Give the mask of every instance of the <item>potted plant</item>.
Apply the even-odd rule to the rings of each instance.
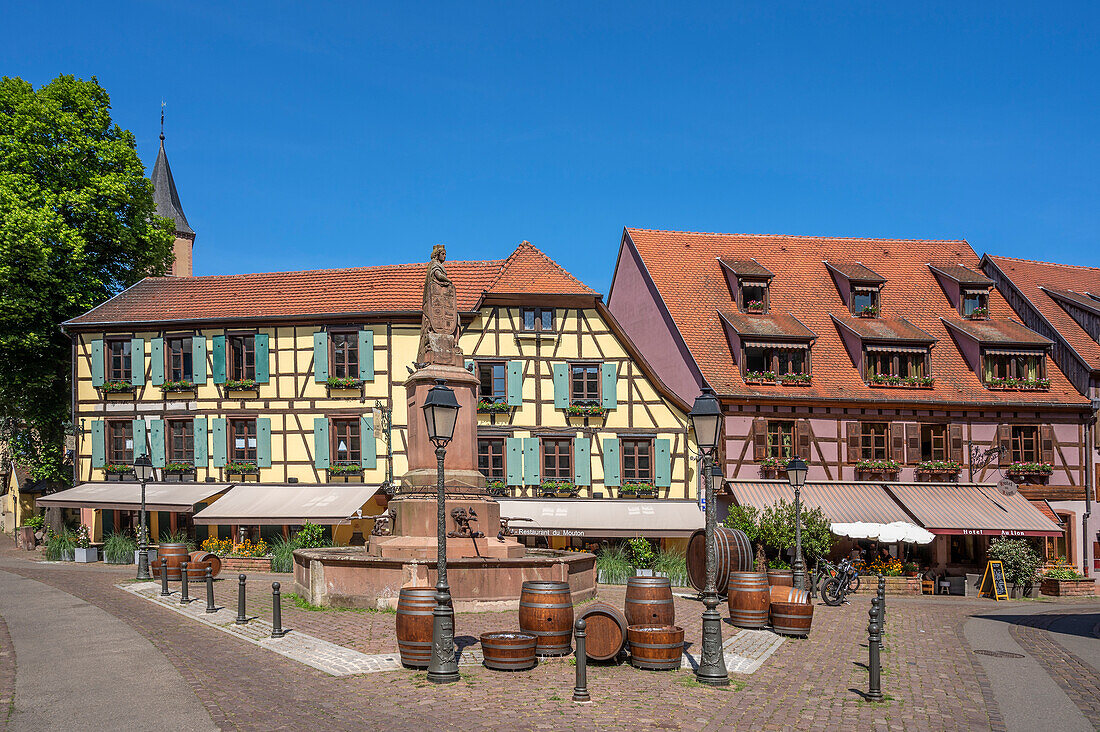
[[[539,486],[543,497],[569,498],[575,496],[577,492],[575,485],[567,481],[545,481]]]
[[[511,407],[504,401],[500,401],[480,399],[477,404],[477,413],[496,414],[505,413],[509,411]]]
[[[76,534],[74,556],[76,563],[92,563],[98,561],[98,550],[91,546],[90,533],[88,527],[82,524],[79,528]]]
[[[775,372],[769,371],[754,371],[750,370],[745,373],[744,380],[746,384],[752,384],[775,383],[777,376]]]
[[[245,379],[227,379],[224,383],[224,391],[254,391],[258,389],[257,382],[251,378],[247,378]]]
[[[958,476],[961,470],[961,464],[956,461],[941,461],[931,460],[918,463],[916,467],[916,473],[920,476],[930,479],[936,478],[945,479],[954,478]]]
[[[1054,564],[1043,573],[1041,583],[1041,593],[1050,596],[1091,596],[1095,594],[1095,578],[1084,578],[1082,574],[1076,571],[1075,567],[1067,562],[1066,557],[1059,557]]]
[[[793,571],[788,563],[779,557],[768,560],[767,565],[767,570],[768,584],[774,586],[793,586]]]
[[[971,311],[967,318],[972,320],[983,319],[987,318],[989,314],[989,310],[988,307],[978,307]]]
[[[908,561],[903,564],[902,569],[904,576],[911,577],[917,577],[919,573],[919,568],[917,564],[911,561]]]
[[[764,458],[758,463],[763,474],[769,477],[776,477],[781,473],[785,473],[789,462],[791,458],[785,458],[769,456]]]
[[[508,496],[508,490],[504,481],[500,480],[492,480],[487,483],[487,490],[490,496]]]
[[[255,462],[236,461],[228,463],[225,467],[227,474],[232,475],[245,475],[258,474],[259,469]]]
[[[811,383],[811,375],[804,373],[788,373],[780,376],[779,381],[782,385],[791,386],[809,386]]]
[[[352,463],[338,463],[336,464],[331,464],[327,470],[329,477],[360,475],[363,473],[363,468],[360,464]]]
[[[858,315],[859,317],[868,318],[873,318],[878,316],[879,312],[879,307],[874,305],[865,305],[859,310]]]
[[[639,498],[655,498],[657,495],[656,487],[652,484],[647,482],[625,482],[619,490],[620,497],[630,495]]]
[[[1042,558],[1029,541],[1022,539],[992,538],[987,553],[988,559],[1001,561],[1006,582],[1010,584],[1011,596],[1015,598],[1034,594],[1037,573],[1042,563]]]
[[[855,464],[855,468],[856,472],[867,475],[880,475],[897,474],[901,467],[900,463],[896,461],[887,459],[888,460],[861,460]]]
[[[103,469],[106,474],[111,475],[124,475],[133,473],[133,468],[131,465],[123,464],[106,464]]]
[[[597,404],[570,404],[565,410],[567,415],[571,417],[582,416],[604,416],[608,410]]]
[[[329,377],[326,381],[326,387],[329,389],[341,390],[360,389],[362,382],[359,378],[353,377]]]
[[[131,383],[123,381],[119,381],[105,381],[98,389],[104,394],[131,393],[136,389]]]
[[[137,545],[133,538],[121,533],[116,532],[105,537],[103,547],[103,559],[106,564],[125,565],[133,563],[136,558]]]
[[[652,568],[653,563],[656,558],[656,554],[650,541],[643,537],[636,537],[628,540],[628,545],[631,558],[631,564],[635,569],[635,576],[645,576],[650,577],[655,575]]]
[[[1005,473],[1010,475],[1025,476],[1050,476],[1053,472],[1053,465],[1041,462],[1014,462],[1005,469]]]
[[[172,381],[165,381],[160,387],[163,393],[187,392],[191,392],[195,390],[195,386],[193,382],[189,380],[176,380]]]
[[[746,312],[753,313],[762,313],[764,310],[764,300],[748,300],[745,304]]]
[[[1001,377],[990,377],[985,380],[986,387],[991,390],[1004,390],[1037,391],[1049,390],[1050,386],[1050,378],[1045,378],[1031,379],[1023,378]]]
[[[139,524],[135,531],[133,558],[133,563],[138,565],[139,561],[140,546],[143,542],[144,535],[144,542],[147,548],[148,559],[150,563],[157,558],[158,553],[157,549],[149,545],[150,539],[147,526],[144,530]]]
[[[67,529],[59,533],[54,533],[47,527],[45,558],[48,561],[74,561],[75,556],[75,537],[72,531]]]
[[[190,474],[195,472],[196,469],[193,463],[179,462],[167,462],[163,469],[164,473],[176,475]]]

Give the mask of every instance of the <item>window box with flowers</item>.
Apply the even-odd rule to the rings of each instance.
[[[578,491],[576,487],[572,482],[564,481],[546,481],[541,484],[540,489],[542,497],[570,498],[578,495]]]
[[[257,464],[252,462],[230,462],[225,467],[226,473],[230,475],[256,475],[260,472]]]
[[[504,481],[496,480],[487,482],[487,491],[490,496],[501,497],[509,495],[509,491]]]
[[[997,377],[991,377],[986,380],[985,384],[988,390],[1011,391],[1045,391],[1050,389],[1050,379],[1046,378],[1034,379],[1028,379]]]
[[[601,417],[606,415],[609,410],[597,404],[572,404],[565,408],[566,416],[573,417],[588,417],[590,416]]]
[[[618,494],[620,498],[657,498],[657,490],[653,484],[644,482],[625,482],[619,489]]]
[[[777,377],[777,373],[770,371],[747,371],[744,376],[744,380],[746,384],[775,384]]]
[[[135,386],[129,382],[123,381],[106,381],[98,387],[99,391],[104,395],[111,394],[132,394],[135,390]]]
[[[877,318],[880,312],[878,307],[873,305],[868,305],[861,308],[857,314],[858,317],[867,318]]]
[[[258,387],[257,382],[253,379],[229,379],[224,382],[223,386],[225,391],[257,391]]]
[[[133,475],[133,466],[125,464],[106,464],[103,469],[107,475],[114,475],[118,476],[123,475]]]
[[[749,313],[763,313],[765,306],[763,300],[748,300],[745,304],[745,310]]]
[[[163,469],[162,469],[164,473],[177,475],[192,474],[197,470],[193,463],[179,462],[167,462]]]
[[[916,472],[918,477],[928,480],[952,480],[958,477],[961,470],[961,464],[956,461],[944,461],[930,460],[921,462],[916,465]]]
[[[811,386],[811,375],[804,373],[791,373],[779,376],[779,383],[785,386]]]
[[[360,464],[352,463],[339,463],[337,464],[331,464],[327,469],[327,473],[329,477],[342,477],[363,475],[363,468]]]
[[[1050,476],[1053,472],[1053,465],[1041,462],[1015,462],[1005,468],[1004,472],[1008,475],[1034,477],[1041,477]]]
[[[330,377],[325,381],[327,390],[360,390],[362,382],[359,378],[353,377]]]
[[[864,476],[896,476],[902,466],[899,462],[892,460],[861,460],[855,464],[855,471]]]
[[[987,319],[989,315],[989,311],[988,307],[977,307],[964,317],[968,319],[973,320],[982,320]]]
[[[930,376],[922,376],[918,377],[910,376],[905,377],[892,375],[878,374],[872,374],[868,380],[868,384],[875,387],[898,388],[927,389],[933,388],[935,383],[935,378]]]
[[[477,406],[477,412],[480,414],[501,414],[509,412],[512,408],[504,401],[492,401],[483,399],[478,401]]]
[[[171,393],[186,393],[195,391],[195,384],[189,380],[178,380],[174,381],[165,381],[160,387],[161,391],[166,394]]]
[[[787,466],[791,458],[772,457],[770,456],[762,459],[758,463],[761,473],[766,477],[780,477],[786,474]]]

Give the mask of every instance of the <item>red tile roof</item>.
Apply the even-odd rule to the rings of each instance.
[[[1041,315],[1069,344],[1092,369],[1100,371],[1100,346],[1063,308],[1050,293],[1044,292],[1043,289],[1100,294],[1100,268],[1049,263],[990,255],[986,255],[987,260],[1003,273]]]
[[[814,339],[816,335],[793,316],[779,313],[774,313],[755,315],[745,314],[725,309],[720,311],[721,315],[738,335],[744,338],[791,339],[806,341]]]
[[[597,292],[586,286],[539,249],[525,240],[504,262],[499,275],[488,290],[493,294],[526,294],[530,293],[599,296]]]
[[[994,282],[981,273],[970,268],[959,264],[949,264],[945,265],[929,265],[933,270],[958,283],[964,286],[970,286],[989,287],[993,286]]]
[[[933,343],[937,340],[935,336],[921,329],[903,317],[890,318],[836,317],[834,314],[833,319],[836,324],[849,330],[858,336],[864,342],[906,343],[913,342],[927,344]]]
[[[1053,363],[1047,367],[1053,383],[1049,392],[1015,392],[1010,396],[987,390],[963,358],[940,318],[959,318],[928,264],[959,264],[976,269],[979,259],[966,241],[898,240],[676,232],[628,228],[625,233],[639,254],[660,295],[706,380],[721,394],[733,396],[865,401],[1003,404],[1008,401],[1076,405],[1085,401]],[[783,386],[747,386],[743,381],[724,334],[719,313],[734,309],[719,258],[754,260],[776,274],[769,293],[771,310],[791,314],[818,336],[813,349],[813,383],[793,393]],[[823,261],[858,262],[888,280],[881,290],[883,319],[903,318],[938,341],[931,353],[931,374],[936,380],[934,388],[926,390],[878,389],[867,386],[854,366],[831,316],[846,320],[851,318]],[[995,290],[989,296],[991,316],[1006,320],[1013,312]]]
[[[1007,345],[1028,346],[1038,348],[1045,348],[1053,344],[1050,340],[1013,320],[964,320],[956,319],[944,319],[945,325],[968,336],[978,343],[992,345]]]

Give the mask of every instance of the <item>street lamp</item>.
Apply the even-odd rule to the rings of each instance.
[[[787,463],[787,474],[790,485],[794,488],[795,526],[795,555],[793,563],[793,581],[794,587],[800,590],[806,590],[805,573],[805,567],[802,554],[800,504],[800,491],[805,482],[808,470],[806,463],[800,458],[796,456]]]
[[[147,539],[146,484],[153,478],[154,472],[150,457],[146,454],[138,456],[133,462],[133,469],[135,477],[141,484],[140,532],[137,574],[137,580],[147,580],[151,579],[149,572],[148,547]]]
[[[703,597],[705,608],[702,618],[702,649],[699,663],[696,669],[696,677],[699,682],[714,685],[729,685],[722,644],[721,617],[716,609],[719,601],[716,586],[715,530],[716,516],[712,470],[714,451],[717,445],[722,416],[721,407],[711,387],[704,386],[701,395],[696,398],[689,416],[703,460],[702,474],[705,482],[705,523],[706,581]]]
[[[446,521],[445,510],[444,465],[447,445],[452,438],[460,406],[452,389],[446,386],[444,380],[437,378],[436,383],[428,392],[423,407],[428,436],[436,447],[437,467],[437,581],[435,597],[437,604],[433,611],[432,652],[427,675],[428,680],[435,683],[450,683],[460,680],[454,650],[454,616],[446,573]]]

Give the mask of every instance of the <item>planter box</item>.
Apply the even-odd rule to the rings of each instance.
[[[1060,597],[1069,596],[1095,596],[1095,578],[1088,578],[1068,580],[1062,580],[1047,578],[1043,578],[1041,582],[1041,591],[1043,595]]]
[[[271,557],[265,557],[254,558],[250,557],[237,557],[227,556],[221,558],[222,564],[222,572],[226,572],[249,573],[247,572],[266,573],[271,573]]]
[[[75,555],[75,562],[80,563],[91,563],[99,561],[98,553],[98,549],[94,547],[82,548],[77,547],[74,551]]]
[[[150,547],[147,550],[149,563],[152,563],[158,556],[157,549]],[[134,550],[134,563],[135,565],[139,563],[139,558],[140,550]]]
[[[926,471],[918,470],[916,473],[918,479],[930,482],[953,482],[957,481],[961,471],[956,470],[944,471]]]
[[[885,580],[886,595],[921,595],[921,577],[887,576]],[[860,587],[857,594],[874,594],[877,590],[878,575],[860,575]]]
[[[898,470],[891,470],[887,471],[877,470],[862,470],[856,469],[856,475],[863,479],[882,480],[897,480],[899,472]]]

